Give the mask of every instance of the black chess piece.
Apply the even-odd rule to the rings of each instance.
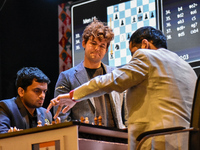
[[[140,21],[142,21],[143,16],[139,16],[138,19]]]
[[[140,6],[138,12],[139,13],[141,13],[142,12]]]
[[[117,13],[115,16],[115,20],[119,19],[118,18]]]
[[[125,25],[124,24],[123,19],[121,22],[121,26]]]
[[[145,15],[145,19],[148,19],[148,17],[146,13]]]
[[[120,45],[116,44],[115,49],[118,50],[119,50],[119,46]]]
[[[135,17],[133,17],[133,23],[136,22],[135,19]]]
[[[152,11],[151,16],[151,18],[154,18],[154,15]]]

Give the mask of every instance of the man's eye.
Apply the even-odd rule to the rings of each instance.
[[[47,92],[47,90],[35,89],[32,91],[37,94],[41,94],[42,93],[46,94]]]
[[[35,93],[39,93],[41,91],[36,89],[34,91]]]

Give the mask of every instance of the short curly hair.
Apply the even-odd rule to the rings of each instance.
[[[93,22],[88,25],[85,29],[82,36],[82,39],[85,43],[86,44],[89,39],[90,38],[95,39],[93,38],[98,38],[99,40],[100,41],[104,39],[107,41],[107,49],[109,46],[112,39],[113,41],[114,36],[114,33],[112,29],[104,23],[96,19],[94,19]]]

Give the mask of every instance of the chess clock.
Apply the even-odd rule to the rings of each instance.
[[[85,1],[79,1],[72,4],[71,9],[72,34],[72,63],[74,67],[84,59],[84,49],[82,46],[82,35],[83,31],[88,24],[92,22],[94,18],[96,18],[101,21],[104,22],[113,29],[115,35],[114,39],[111,43],[107,53],[103,59],[102,62],[108,65],[118,67],[122,66],[130,61],[131,57],[131,54],[129,50],[129,46],[128,42],[131,35],[134,31],[141,27],[146,26],[152,26],[159,29],[160,28],[158,12],[159,5],[157,0],[114,0],[110,1],[106,0],[89,0]]]

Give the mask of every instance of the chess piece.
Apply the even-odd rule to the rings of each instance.
[[[8,134],[10,132],[22,131],[24,129],[18,129],[15,125],[14,129],[13,127],[9,127],[11,128],[8,130]]]
[[[99,115],[98,120],[99,124],[97,125],[102,126],[102,117],[100,116]]]
[[[138,16],[138,20],[141,21],[142,21],[143,17],[144,16]]]
[[[61,121],[60,117],[57,117],[55,121],[55,124],[57,124],[61,123]]]
[[[94,125],[97,125],[97,120],[98,120],[96,116],[94,119]]]
[[[38,122],[37,127],[42,127],[42,123],[39,119],[38,121],[37,124]]]
[[[117,13],[115,16],[115,20],[119,19],[118,18]]]
[[[118,12],[118,7],[116,5],[114,8],[114,12]]]
[[[55,121],[52,121],[52,125],[56,124],[55,123]]]
[[[113,59],[113,51],[112,42],[111,44],[110,48],[111,46],[110,55],[110,59]]]
[[[145,19],[148,19],[148,17],[146,13],[145,15]]]
[[[124,24],[123,19],[121,22],[121,26],[125,25]]]
[[[122,36],[121,34],[121,41],[125,41],[126,39],[123,34]]]
[[[141,8],[139,8],[138,13],[141,13],[141,11],[142,13]]]
[[[13,132],[13,127],[9,127],[11,128],[7,131],[9,132]]]
[[[110,55],[110,59],[113,59],[113,52],[111,52]]]
[[[119,50],[119,46],[120,45],[116,44],[115,49],[118,50]]]
[[[133,17],[133,23],[136,22],[135,17]]]
[[[18,130],[16,127],[16,125],[13,129],[13,132],[19,131]]]
[[[45,119],[45,126],[48,125],[50,125],[50,121],[47,119]]]
[[[85,123],[89,124],[89,118],[87,117],[85,117]]]
[[[152,11],[151,16],[151,18],[154,18],[154,15]]]
[[[80,121],[82,123],[84,123],[85,120],[83,116],[81,116]]]

